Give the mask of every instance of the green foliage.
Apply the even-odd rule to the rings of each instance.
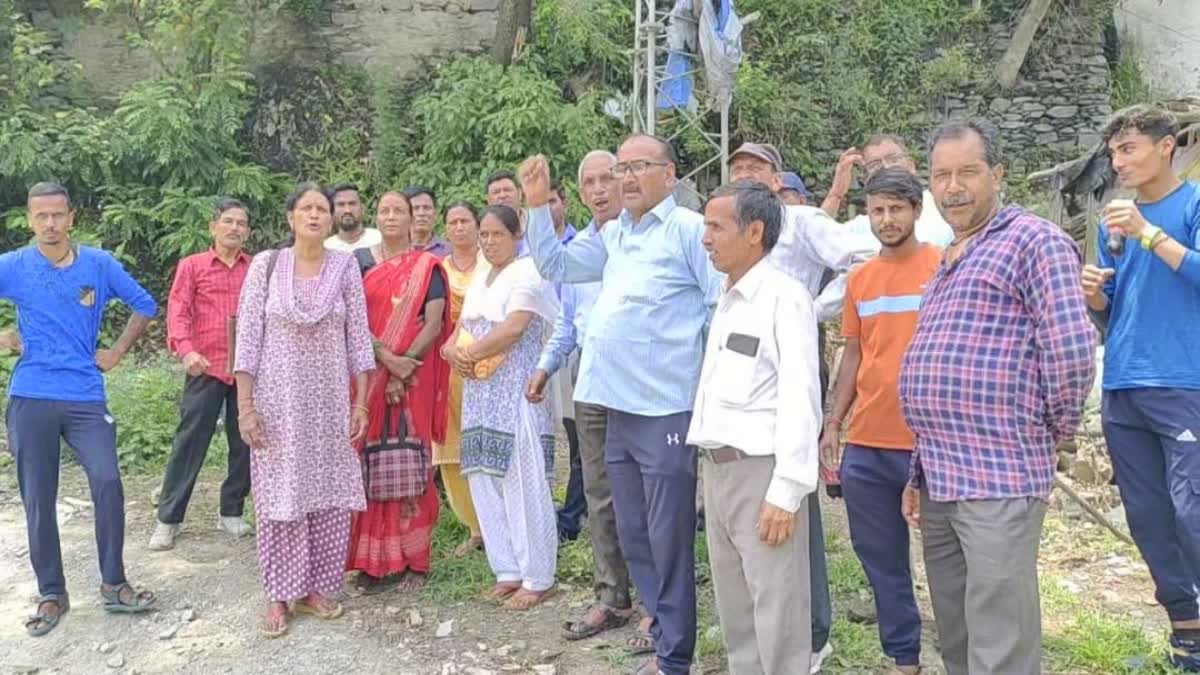
[[[598,93],[588,94],[575,103],[566,102],[556,83],[529,65],[521,64],[504,69],[483,57],[457,59],[437,69],[430,88],[404,107],[383,101],[375,127],[381,135],[375,163],[375,176],[380,185],[425,184],[437,191],[442,202],[463,198],[482,203],[485,176],[499,169],[514,170],[520,161],[535,151],[548,155],[553,173],[573,187],[577,161],[592,148],[614,146],[622,131],[599,111]]]
[[[745,48],[748,59],[739,75],[739,87],[733,104],[738,137],[774,142],[784,151],[786,164],[808,176],[826,177],[831,173],[837,151],[882,130],[912,135],[921,130],[919,120],[933,99],[980,78],[981,69],[974,46],[968,42],[972,27],[986,18],[970,11],[970,5],[952,0],[855,0],[745,0],[738,5],[741,13],[761,12],[762,18],[745,29]]]
[[[151,362],[143,365],[124,363],[105,377],[109,409],[116,421],[118,458],[123,471],[136,472],[154,471],[161,468],[170,452],[171,444],[179,419],[179,406],[182,378],[180,373],[165,362]]]
[[[1112,70],[1111,83],[1111,98],[1113,110],[1118,110],[1136,104],[1153,102],[1156,98],[1151,86],[1142,73],[1137,54],[1127,43],[1122,48],[1119,60]]]

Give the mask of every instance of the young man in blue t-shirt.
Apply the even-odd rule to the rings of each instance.
[[[146,327],[157,310],[153,298],[135,282],[108,252],[72,244],[69,235],[74,216],[66,189],[54,183],[39,183],[28,191],[28,219],[37,244],[0,255],[0,298],[16,304],[19,336],[7,330],[0,345],[23,351],[11,377],[7,415],[8,444],[16,460],[19,486],[26,514],[30,559],[38,580],[39,596],[36,612],[26,623],[27,633],[37,637],[53,630],[70,607],[63,571],[56,510],[60,463],[60,438],[71,446],[88,479],[96,516],[96,534],[102,582],[100,591],[106,611],[128,613],[145,611],[155,602],[154,594],[134,589],[125,578],[122,554],[124,535],[124,495],[117,464],[115,423],[107,408],[102,374],[115,367]],[[104,308],[115,297],[135,311],[116,344],[108,349],[96,349]]]
[[[1083,286],[1090,309],[1108,320],[1103,383],[1102,424],[1131,531],[1156,583],[1156,599],[1165,607],[1172,625],[1171,662],[1188,672],[1200,672],[1200,371],[1200,184],[1180,181],[1171,168],[1179,126],[1171,112],[1148,106],[1136,106],[1117,112],[1103,130],[1114,170],[1125,188],[1136,191],[1137,201],[1114,201],[1105,208],[1098,243],[1098,265],[1084,268]]]

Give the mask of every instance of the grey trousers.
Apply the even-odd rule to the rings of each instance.
[[[808,672],[812,653],[810,589],[807,580],[809,572],[809,548],[807,504],[802,504],[795,520],[796,527],[791,537],[779,546],[771,547],[761,541],[756,530],[759,514],[775,465],[774,457],[752,457],[719,464],[706,459],[702,461],[707,540],[718,613],[725,640],[730,675],[795,675]]]
[[[629,572],[619,544],[615,516],[605,460],[605,441],[607,433],[607,410],[600,406],[576,402],[575,407],[575,421],[578,437],[585,497],[588,511],[588,521],[593,551],[593,584],[596,597],[603,604],[613,609],[629,609],[631,605]]]
[[[948,675],[1035,675],[1041,672],[1041,621],[1037,563],[1040,536],[1048,504],[1036,498],[1022,498],[934,503],[923,490],[920,516],[925,565],[943,661]]]

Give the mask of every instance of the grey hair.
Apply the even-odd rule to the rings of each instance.
[[[615,154],[607,150],[601,149],[597,149],[589,152],[585,155],[578,166],[577,177],[578,184],[582,184],[583,180],[583,175],[584,165],[588,162],[593,159],[602,157],[608,161],[610,167],[616,164],[618,160]]]
[[[35,184],[29,188],[27,195],[27,203],[33,199],[38,197],[61,196],[67,201],[68,209],[71,205],[71,200],[68,190],[62,184],[52,181],[43,181]]]
[[[884,195],[907,201],[914,207],[921,205],[923,201],[923,188],[916,176],[904,169],[897,167],[882,169],[874,173],[867,181],[864,190],[867,196]]]
[[[769,187],[759,182],[744,180],[720,187],[711,194],[705,205],[717,199],[733,196],[735,200],[735,210],[739,231],[744,232],[754,221],[761,221],[764,227],[762,241],[764,252],[770,252],[778,242],[782,225],[783,205],[777,195],[771,191]]]
[[[944,140],[959,140],[971,134],[978,136],[984,147],[985,160],[988,166],[993,168],[1001,164],[1002,156],[996,129],[990,122],[981,118],[973,118],[966,120],[956,120],[945,123],[935,131],[930,140],[929,152],[931,156],[937,144]]]
[[[664,161],[677,165],[679,164],[678,156],[671,142],[659,136],[645,133],[637,132],[627,136],[621,141],[621,146],[623,146],[631,141],[641,138],[646,138],[655,142],[659,145],[661,155]]]

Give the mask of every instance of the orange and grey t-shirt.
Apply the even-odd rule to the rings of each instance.
[[[899,398],[898,385],[902,358],[916,330],[918,313],[926,283],[932,278],[941,263],[942,251],[938,247],[926,244],[904,257],[875,257],[850,274],[847,282],[842,327],[844,338],[858,338],[862,355],[856,381],[857,397],[847,439],[852,444],[874,448],[910,450],[915,446],[915,437],[904,421]]]

